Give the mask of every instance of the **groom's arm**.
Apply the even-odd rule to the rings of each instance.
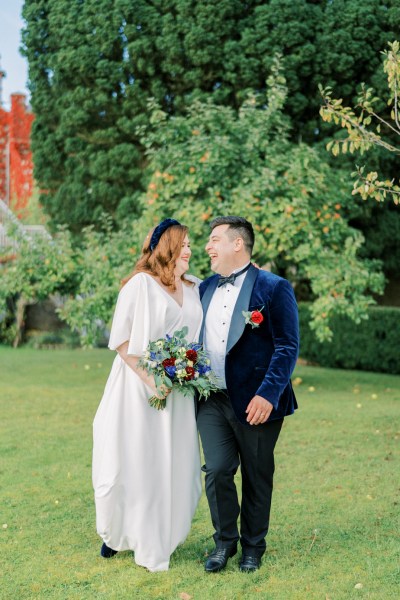
[[[275,349],[265,376],[254,397],[247,406],[248,422],[254,424],[254,415],[259,408],[264,413],[268,412],[268,416],[262,420],[265,422],[273,408],[278,409],[279,399],[289,382],[292,373],[295,367],[299,349],[299,332],[298,311],[293,289],[288,281],[280,279],[274,288],[269,307],[272,335]]]

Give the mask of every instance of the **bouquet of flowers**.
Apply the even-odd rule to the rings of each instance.
[[[139,362],[139,366],[143,367],[146,371],[154,376],[157,392],[161,394],[168,388],[178,388],[186,395],[196,389],[201,397],[208,397],[210,392],[218,390],[218,381],[210,366],[210,361],[200,343],[188,343],[185,337],[188,332],[188,328],[184,326],[181,330],[175,331],[173,335],[150,342],[147,349]],[[154,395],[149,400],[149,404],[159,410],[165,409],[166,399]]]

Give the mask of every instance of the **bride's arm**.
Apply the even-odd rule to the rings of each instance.
[[[156,386],[154,376],[150,374],[144,369],[138,365],[139,357],[128,354],[128,348],[130,342],[126,341],[117,348],[116,350],[121,358],[140,378],[143,382],[153,390],[156,395],[159,395]],[[165,398],[171,390],[166,387],[164,396],[159,396]]]

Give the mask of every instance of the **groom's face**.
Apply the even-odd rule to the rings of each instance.
[[[218,274],[225,276],[229,275],[236,267],[237,257],[240,246],[238,243],[238,239],[233,235],[228,233],[229,225],[225,224],[217,226],[213,229],[210,235],[209,240],[205,248],[211,260],[211,269]]]

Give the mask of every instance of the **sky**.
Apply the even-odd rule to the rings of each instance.
[[[0,0],[0,60],[1,70],[6,71],[6,77],[3,81],[2,88],[2,106],[7,109],[10,107],[10,94],[18,92],[25,93],[29,99],[27,87],[28,67],[27,60],[20,55],[19,51],[19,47],[21,43],[21,35],[20,31],[23,26],[21,15],[23,0]]]

